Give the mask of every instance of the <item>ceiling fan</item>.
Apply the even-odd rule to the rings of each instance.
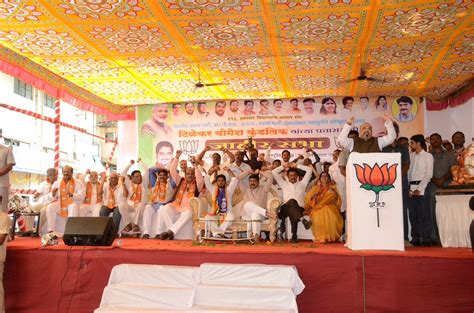
[[[359,81],[378,82],[385,82],[386,80],[373,77],[367,75],[366,72],[365,64],[361,66],[361,69],[359,75],[355,78],[344,81],[347,83],[355,81]]]
[[[198,81],[194,84],[195,88],[195,89],[200,88],[214,86],[223,85],[223,83],[203,83],[201,80],[201,76],[200,65],[198,61],[197,65],[198,77]]]

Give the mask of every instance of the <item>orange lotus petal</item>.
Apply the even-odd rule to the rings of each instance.
[[[367,184],[370,184],[370,176],[372,169],[369,165],[364,163],[363,166],[364,164],[364,179]]]
[[[376,186],[381,186],[384,180],[383,174],[381,169],[378,164],[375,164],[370,175],[370,181],[371,185]]]
[[[397,168],[397,164],[392,164],[394,165],[390,166],[388,170],[390,179],[389,180],[386,185],[393,185],[397,177],[396,168]]]
[[[381,166],[381,170],[383,177],[382,186],[387,185],[390,179],[390,176],[388,170],[388,164],[386,163]]]
[[[364,169],[358,164],[354,164],[356,170],[356,174],[358,179],[361,184],[367,184],[367,182],[364,177]]]

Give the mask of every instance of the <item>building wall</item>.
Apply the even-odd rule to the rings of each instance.
[[[53,166],[54,150],[54,124],[33,118],[24,114],[0,108],[0,126],[3,130],[3,137],[20,142],[19,146],[13,146],[17,165],[14,167],[14,171],[26,173],[44,173],[46,169]],[[94,138],[89,135],[61,126],[61,138],[60,142],[61,158],[61,167],[67,164],[73,166],[76,172],[99,166],[94,160],[100,161],[102,140]],[[33,100],[28,99],[14,93],[14,77],[0,73],[0,103],[6,104],[36,112],[54,118],[54,109],[44,106],[44,93],[33,88]],[[80,110],[65,102],[61,101],[61,121],[86,129],[89,133],[97,133],[96,126],[96,117],[93,113]]]

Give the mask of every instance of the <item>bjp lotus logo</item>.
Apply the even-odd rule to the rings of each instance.
[[[372,168],[367,164],[363,163],[363,167],[358,164],[354,164],[358,181],[361,183],[360,188],[370,191],[374,192],[376,197],[374,202],[369,202],[370,208],[375,207],[377,210],[377,227],[380,227],[379,216],[379,208],[384,207],[386,202],[380,202],[380,191],[387,191],[395,187],[393,185],[397,178],[397,174],[396,169],[398,164],[393,164],[389,168],[387,162],[380,167],[376,162]]]

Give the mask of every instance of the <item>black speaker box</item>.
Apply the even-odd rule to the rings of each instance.
[[[110,246],[117,236],[117,232],[112,217],[68,217],[66,225],[63,240],[66,245],[75,246]]]

